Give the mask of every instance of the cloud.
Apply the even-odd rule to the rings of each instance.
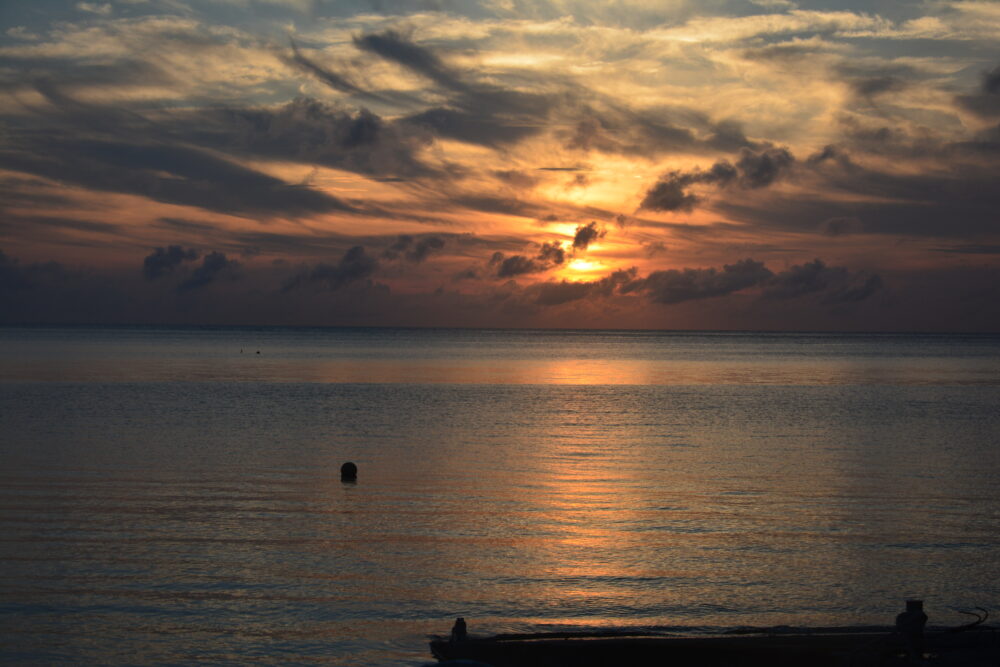
[[[567,281],[538,283],[529,287],[526,291],[527,297],[537,305],[546,306],[554,306],[587,298],[600,297],[609,297],[620,287],[627,284],[635,279],[638,270],[634,266],[628,269],[618,270],[596,281],[579,281],[573,282]]]
[[[225,271],[234,269],[240,266],[239,262],[228,259],[224,253],[216,252],[211,252],[203,258],[201,265],[195,269],[189,277],[178,285],[177,292],[183,293],[202,288],[215,281],[218,276]]]
[[[308,97],[300,96],[275,108],[228,108],[173,115],[167,122],[171,137],[235,154],[293,161],[345,170],[380,179],[416,178],[435,175],[439,171],[422,161],[420,155],[431,141],[427,133],[385,119],[364,108],[352,112]]]
[[[759,229],[781,229],[815,233],[817,227],[826,235],[857,233],[966,239],[990,237],[996,233],[996,211],[1000,206],[1000,191],[995,186],[1000,154],[1000,135],[996,141],[986,134],[977,142],[947,142],[922,132],[914,136],[904,130],[885,127],[867,128],[848,125],[849,133],[843,146],[828,146],[796,167],[797,179],[810,186],[792,196],[774,196],[754,201],[729,198],[712,203],[715,212]]]
[[[659,211],[691,211],[701,198],[686,192],[684,188],[692,181],[684,174],[678,171],[671,171],[665,175],[647,191],[640,205],[640,209]]]
[[[878,275],[871,275],[865,279],[859,284],[852,284],[836,288],[830,292],[823,298],[822,303],[829,304],[842,304],[859,302],[866,299],[882,288],[883,284],[882,278]]]
[[[577,226],[572,245],[575,250],[585,250],[593,242],[605,236],[606,230],[597,228],[597,224],[594,220],[586,225]]]
[[[364,97],[370,97],[378,99],[378,97],[361,88],[344,77],[317,64],[301,53],[294,41],[291,43],[292,53],[291,62],[312,74],[318,79],[338,91],[353,94]]]
[[[64,281],[68,276],[67,270],[59,263],[53,262],[22,264],[16,259],[8,256],[0,249],[0,290],[29,290],[42,283],[54,281]]]
[[[732,120],[713,122],[703,110],[677,107],[663,107],[643,109],[633,109],[612,98],[606,98],[591,91],[577,91],[568,96],[560,110],[564,116],[562,124],[572,123],[571,129],[557,131],[557,136],[563,138],[565,147],[569,149],[635,156],[653,157],[667,152],[710,153],[736,151],[742,148],[757,149],[758,145],[746,137],[740,123]]]
[[[708,171],[696,170],[690,172],[670,171],[648,190],[640,205],[640,209],[669,211],[680,210],[691,210],[701,199],[695,195],[685,192],[685,188],[692,184],[699,183],[713,184],[724,188],[740,177],[739,171],[730,162],[722,160],[715,163]],[[756,163],[751,160],[746,163],[752,168]]]
[[[676,170],[667,173],[647,191],[640,205],[640,209],[667,211],[689,211],[702,200],[684,189],[693,184],[709,184],[724,188],[735,182],[742,189],[757,189],[769,186],[790,169],[794,162],[792,154],[786,148],[767,148],[759,151],[743,148],[735,165],[725,160],[717,161],[707,172],[699,169],[686,172]]]
[[[447,105],[432,107],[404,117],[403,121],[412,126],[426,129],[437,135],[473,144],[495,147],[515,143],[544,129],[543,121],[558,103],[558,99],[550,94],[525,92],[507,89],[497,85],[471,80],[448,65],[431,49],[417,44],[403,33],[393,30],[355,36],[354,43],[358,48],[378,56],[426,78],[449,93]]]
[[[198,252],[193,248],[185,249],[179,245],[171,245],[165,248],[159,246],[149,255],[144,258],[142,270],[144,278],[148,281],[154,280],[172,271],[186,261],[195,261],[199,256]]]
[[[1000,244],[962,244],[946,247],[933,248],[937,252],[961,254],[984,255],[1000,255]]]
[[[790,299],[816,293],[825,293],[823,303],[843,303],[863,300],[879,289],[882,285],[881,277],[875,275],[864,277],[854,275],[844,267],[829,266],[818,258],[811,262],[793,266],[769,279],[762,294],[762,298],[777,299]]]
[[[671,304],[726,295],[759,285],[775,275],[762,263],[748,258],[731,265],[724,265],[720,271],[714,268],[700,269],[687,268],[679,270],[654,271],[644,278],[640,278],[623,285],[621,289],[622,293],[640,292],[646,294],[654,303]]]
[[[334,211],[352,211],[356,209],[337,198],[306,186],[290,185],[279,179],[215,156],[207,151],[178,145],[77,137],[71,132],[58,130],[54,132],[33,132],[22,134],[0,151],[0,166],[98,190],[140,195],[158,201],[235,214],[299,216]]]
[[[337,264],[328,264],[322,263],[293,277],[284,284],[281,291],[287,292],[304,285],[320,283],[324,284],[332,290],[338,290],[356,282],[370,278],[378,268],[378,260],[367,254],[363,246],[354,246],[347,250]]]
[[[103,16],[107,16],[111,14],[113,10],[111,3],[99,3],[77,2],[75,6],[78,10]]]
[[[794,158],[786,148],[769,148],[756,153],[748,149],[743,149],[735,166],[739,172],[739,185],[746,189],[755,189],[769,186],[784,172],[793,164]]]
[[[538,255],[537,259],[559,265],[563,264],[566,259],[566,250],[559,241],[553,242],[544,242]]]
[[[720,268],[689,268],[654,271],[641,278],[636,267],[616,271],[597,281],[568,281],[536,283],[525,288],[524,294],[529,301],[541,306],[553,306],[586,298],[605,298],[615,295],[641,294],[652,302],[666,305],[725,296],[752,288],[759,288],[762,300],[787,300],[814,296],[819,304],[832,305],[858,302],[866,299],[883,287],[881,276],[852,272],[843,267],[830,266],[818,259],[802,265],[796,265],[776,275],[761,262],[748,258]]]
[[[513,277],[518,275],[541,272],[547,270],[548,266],[544,264],[540,264],[529,258],[519,255],[515,255],[508,257],[503,257],[501,252],[501,258],[497,261],[492,263],[498,264],[497,275],[498,278]]]
[[[445,241],[438,236],[426,236],[416,239],[409,235],[399,235],[397,239],[383,251],[382,256],[388,259],[395,260],[402,256],[407,260],[416,263],[422,262],[432,251],[441,249],[445,247]]]
[[[823,235],[833,237],[839,237],[851,235],[859,233],[863,231],[863,225],[858,218],[851,216],[829,218],[820,223],[819,230]]]
[[[464,91],[469,87],[462,82],[459,76],[443,63],[439,57],[430,49],[417,45],[401,33],[391,29],[380,33],[372,33],[356,36],[354,40],[356,47],[376,54],[424,76],[441,86],[453,90]]]
[[[991,70],[982,74],[980,89],[977,93],[970,95],[957,96],[956,101],[960,106],[973,113],[984,118],[991,118],[1000,116],[1000,64]]]

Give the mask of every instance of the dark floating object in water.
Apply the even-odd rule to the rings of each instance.
[[[357,466],[352,462],[345,462],[341,467],[340,472],[342,481],[357,481]]]
[[[470,637],[456,642],[454,629],[451,637],[434,637],[430,643],[431,654],[440,661],[478,661],[496,667],[603,667],[609,665],[669,665],[673,667],[850,667],[926,665],[932,667],[995,667],[1000,664],[1000,634],[992,626],[976,625],[974,631],[956,633],[941,627],[922,632],[922,652],[918,658],[908,654],[914,647],[910,637],[895,628],[876,626],[813,628],[792,628],[786,627],[747,629],[711,635],[681,635],[652,632],[582,632],[503,634],[490,637]],[[918,615],[924,612],[911,608]]]

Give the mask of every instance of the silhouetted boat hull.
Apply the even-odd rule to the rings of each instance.
[[[882,631],[810,632],[779,634],[732,634],[705,636],[549,634],[525,635],[502,635],[486,638],[471,638],[457,643],[440,637],[431,642],[431,653],[440,660],[466,659],[479,661],[495,667],[570,667],[592,667],[618,665],[657,665],[711,667],[857,667],[907,664],[901,641],[887,629]],[[993,631],[979,631],[972,633],[928,632],[925,641],[926,664],[953,667],[1000,667],[1000,642]]]

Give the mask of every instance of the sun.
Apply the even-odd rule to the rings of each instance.
[[[596,273],[601,271],[606,267],[600,262],[582,259],[574,259],[567,263],[564,270],[568,272],[572,275]]]

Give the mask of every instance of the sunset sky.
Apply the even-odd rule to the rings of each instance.
[[[1000,321],[1000,3],[968,1],[795,2],[522,0],[265,0],[62,2],[41,0],[0,5],[0,322],[471,326],[597,328],[998,331]]]

